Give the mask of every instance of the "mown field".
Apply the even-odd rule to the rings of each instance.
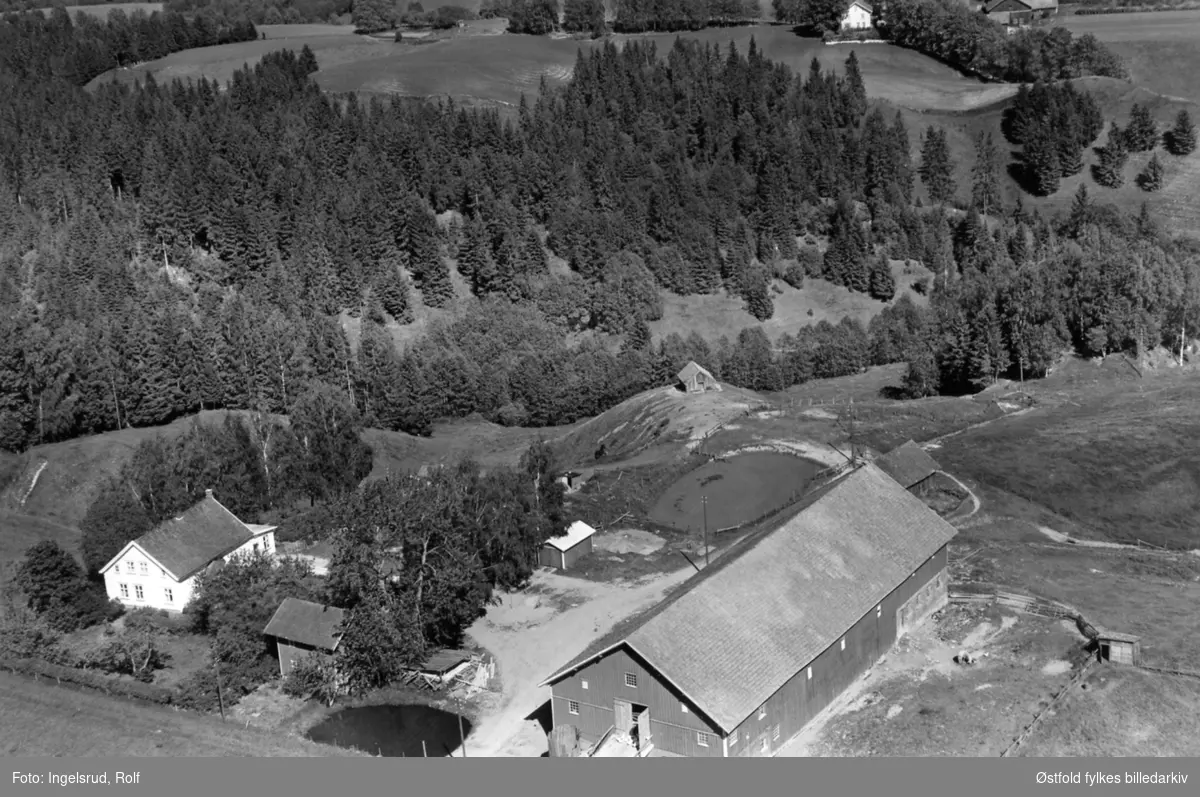
[[[127,15],[139,10],[149,14],[163,9],[163,2],[133,2],[129,3],[117,3],[94,5],[68,6],[64,8],[73,20],[75,16],[79,12],[105,19],[113,10],[120,10]],[[53,9],[48,7],[41,9],[44,14],[49,14]]]

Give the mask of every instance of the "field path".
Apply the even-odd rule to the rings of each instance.
[[[939,471],[945,476],[953,481],[966,492],[968,497],[972,503],[972,508],[970,512],[960,517],[953,518],[955,522],[962,522],[976,515],[981,510],[981,502],[977,495],[964,483],[956,477],[951,474],[944,471]]]
[[[502,690],[498,707],[482,717],[466,741],[468,757],[536,757],[546,750],[546,737],[537,722],[529,719],[549,698],[549,691],[538,687],[541,680],[623,619],[658,602],[669,588],[679,584],[696,571],[688,566],[676,572],[625,585],[596,583],[542,572],[535,574],[532,585],[544,594],[548,592],[560,598],[583,602],[544,619],[539,619],[537,596],[524,593],[503,596],[503,605],[489,608],[487,615],[474,624],[467,633],[495,656]]]

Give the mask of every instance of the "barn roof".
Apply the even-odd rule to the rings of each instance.
[[[340,626],[344,618],[344,610],[334,607],[289,597],[282,602],[263,631],[263,634],[329,651],[336,650],[341,637]]]
[[[1058,0],[995,0],[984,5],[988,13],[991,14],[993,10],[1006,3],[1015,3],[1025,7],[1031,10],[1046,10],[1058,8]]]
[[[273,530],[273,526],[249,526],[240,520],[208,491],[206,497],[178,516],[167,520],[123,548],[100,572],[105,571],[121,558],[130,547],[136,545],[178,581],[183,581],[199,572],[215,560],[228,554],[255,537]]]
[[[1097,627],[1096,626],[1097,638],[1102,639],[1119,642],[1134,643],[1140,641],[1140,637],[1126,633],[1111,630]]]
[[[866,464],[810,492],[785,523],[752,535],[685,583],[676,593],[648,611],[623,622],[542,682],[551,684],[620,646],[628,646],[726,732],[731,731],[793,676],[832,644],[955,536],[955,529],[873,464]]]
[[[577,520],[569,527],[565,536],[550,538],[544,543],[564,552],[594,535],[597,531],[585,523]]]
[[[713,379],[712,374],[706,369],[699,365],[694,361],[690,361],[677,375],[677,379],[681,382],[686,382],[698,374],[706,375],[709,379]]]
[[[878,458],[874,463],[906,489],[922,481],[940,470],[939,464],[915,442],[909,441]]]

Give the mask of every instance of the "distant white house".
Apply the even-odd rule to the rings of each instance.
[[[128,544],[101,569],[108,596],[131,608],[143,607],[179,611],[191,600],[197,576],[239,554],[261,552],[272,555],[276,552],[275,527],[244,523],[213,497],[209,489],[204,499],[177,517],[170,519]]]
[[[864,0],[852,0],[841,22],[841,30],[862,30],[870,28],[872,24],[873,7]]]

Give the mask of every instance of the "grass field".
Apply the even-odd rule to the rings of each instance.
[[[781,453],[755,452],[710,462],[690,472],[670,487],[661,495],[650,513],[652,519],[665,526],[693,530],[702,529],[705,523],[710,532],[738,525],[758,518],[792,500],[824,466],[820,463]],[[702,503],[702,498],[707,498],[707,510]]]
[[[1056,397],[1050,390],[1053,385],[1036,386],[1045,405],[1029,413],[948,439],[934,455],[950,470],[996,486],[1048,508],[1112,541],[1134,543],[1139,539],[1173,548],[1200,549],[1200,535],[1194,521],[1200,506],[1200,456],[1192,442],[1200,435],[1200,407],[1193,399],[1200,374],[1162,374],[1134,385],[1098,386]]]
[[[77,529],[61,525],[42,518],[0,510],[0,564],[21,558],[29,547],[38,542],[45,540],[57,541],[66,551],[75,552],[79,541],[79,533]]]
[[[219,719],[110,697],[91,691],[73,689],[0,671],[0,743],[0,754],[12,757],[78,756],[85,757],[214,757],[219,756],[288,757],[359,756],[357,752],[225,723]]]
[[[1159,93],[1181,97],[1200,102],[1200,85],[1194,77],[1200,64],[1200,10],[1063,17],[1058,24],[1078,35],[1090,33],[1127,61],[1133,81]]]

